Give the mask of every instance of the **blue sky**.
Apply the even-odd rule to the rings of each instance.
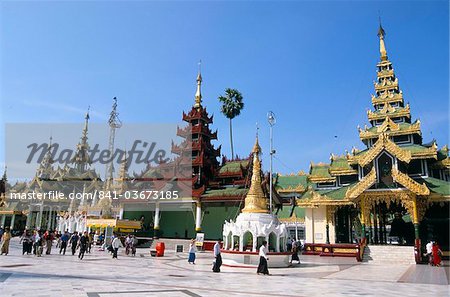
[[[221,114],[217,97],[228,87],[240,89],[244,96],[245,107],[240,116],[234,120],[235,152],[242,156],[248,155],[254,142],[255,122],[259,122],[264,168],[268,168],[268,127],[265,114],[271,109],[277,116],[274,141],[277,150],[274,171],[286,173],[308,170],[309,162],[329,161],[329,153],[341,154],[355,146],[363,149],[356,127],[367,123],[366,110],[371,107],[370,97],[376,75],[375,66],[379,59],[377,30],[379,12],[387,33],[386,40],[388,55],[394,66],[406,102],[411,104],[413,119],[421,119],[424,142],[436,138],[440,147],[448,142],[449,62],[449,5],[447,1],[361,1],[306,2],[302,1],[276,2],[265,1],[229,2],[210,1],[202,2],[123,1],[73,2],[68,1],[24,2],[0,2],[1,12],[1,123],[22,122],[81,123],[87,106],[91,106],[91,121],[99,123],[106,122],[114,95],[119,98],[119,110],[122,121],[130,123],[171,123],[180,121],[182,112],[190,109],[194,101],[198,60],[202,59],[203,103],[214,116],[213,128],[220,130],[217,145],[222,144],[222,153],[230,154],[227,119]],[[0,148],[0,163],[4,163],[4,144]],[[0,136],[4,142],[3,129]]]

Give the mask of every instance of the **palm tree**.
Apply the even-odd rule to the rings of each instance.
[[[243,98],[242,94],[236,89],[226,88],[224,96],[219,96],[218,99],[222,104],[221,111],[229,120],[230,133],[231,155],[231,159],[235,158],[234,157],[233,141],[232,134],[232,119],[239,115],[241,111],[244,107]]]

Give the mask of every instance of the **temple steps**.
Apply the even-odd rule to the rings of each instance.
[[[414,250],[414,246],[404,246],[382,245],[370,245],[365,247],[363,259],[363,262],[374,264],[390,265],[403,264],[408,265],[415,264]]]

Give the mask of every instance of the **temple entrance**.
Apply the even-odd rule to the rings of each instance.
[[[356,242],[356,238],[359,238],[361,234],[361,225],[358,220],[356,214],[356,209],[351,206],[343,206],[339,207],[335,213],[335,233],[336,243],[351,243]]]
[[[380,244],[403,245],[414,245],[414,227],[411,216],[403,206],[398,202],[391,201],[388,205],[386,202],[378,202],[372,207],[370,217],[370,225],[366,227],[366,237],[368,238],[369,244]]]
[[[449,251],[450,249],[449,243],[450,223],[449,213],[450,213],[450,202],[441,202],[439,203],[433,203],[426,211],[423,219],[420,223],[420,236],[422,245],[424,245],[431,240],[438,242],[438,243],[443,251]]]

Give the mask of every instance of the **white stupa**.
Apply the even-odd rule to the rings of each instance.
[[[238,263],[240,258],[249,264],[260,260],[257,256],[257,250],[265,239],[268,243],[269,251],[283,257],[278,262],[288,263],[287,253],[284,253],[286,248],[286,242],[288,233],[285,224],[280,223],[276,215],[269,213],[268,200],[263,191],[261,184],[261,163],[259,157],[261,150],[258,141],[258,137],[252,150],[253,156],[253,166],[251,184],[245,199],[245,206],[235,220],[225,221],[223,228],[223,233],[224,243],[222,253],[225,264],[227,258]],[[254,255],[255,259],[251,260],[247,257],[239,257],[239,253],[247,255]],[[269,266],[274,266],[276,261],[269,261]],[[284,264],[280,266],[288,266]]]

